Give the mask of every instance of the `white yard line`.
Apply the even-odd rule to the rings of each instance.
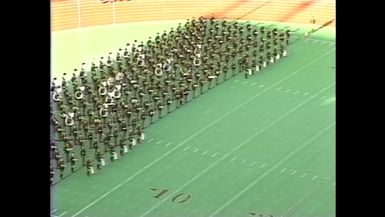
[[[261,180],[271,172],[282,164],[297,153],[299,151],[303,148],[309,144],[314,140],[320,136],[330,128],[335,125],[334,121],[333,123],[329,125],[322,130],[320,131],[309,139],[296,149],[290,153],[284,158],[283,158],[277,163],[257,179],[252,182],[243,189],[232,198],[225,203],[210,215],[209,217],[215,216],[218,213],[234,201],[245,192],[248,190]]]
[[[319,188],[322,184],[322,182],[319,184],[313,189],[306,194],[296,202],[293,206],[289,207],[289,209],[282,214],[281,217],[283,217],[289,213],[296,207],[306,199]]]
[[[209,170],[215,166],[223,160],[229,155],[233,153],[259,135],[267,129],[274,125],[285,118],[290,114],[315,98],[309,98],[304,101],[296,106],[292,108],[276,119],[265,126],[265,127],[258,131],[246,140],[238,145],[228,153],[222,157],[197,174],[192,178],[180,187],[174,191],[178,192],[188,185],[194,181]],[[298,151],[309,143],[320,134],[318,132],[315,137],[313,137],[287,156],[273,167],[266,172],[258,179],[258,181],[270,172],[281,164]],[[163,202],[167,200],[170,196],[166,197],[144,213],[139,217],[143,217],[150,213],[153,210],[160,206]],[[317,96],[327,89],[335,85],[336,84],[333,83],[318,91]],[[219,211],[223,208],[229,204],[225,204],[225,205],[216,211],[220,212]],[[328,127],[321,131],[323,133]],[[213,214],[214,216],[217,212],[214,212]],[[330,128],[333,125],[329,125]],[[229,201],[232,202],[233,199]]]
[[[207,110],[203,113],[206,114],[212,111],[214,109],[212,108],[211,108]]]
[[[64,212],[57,217],[61,217],[67,213],[69,211],[66,211]]]
[[[253,100],[259,96],[273,88],[284,81],[285,81],[314,63],[328,55],[334,50],[334,48],[329,51],[311,61],[304,65],[300,68],[281,79],[269,87],[252,97],[235,107],[222,116],[212,122],[199,130],[165,153],[127,178],[113,188],[97,198],[93,201],[81,209],[72,216],[73,217],[77,216],[93,205],[107,196],[124,184],[138,175],[144,171],[148,168],[154,165],[162,159],[195,137],[231,114],[240,108]],[[149,213],[152,209],[144,214]]]

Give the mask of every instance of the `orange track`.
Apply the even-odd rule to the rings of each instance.
[[[51,25],[52,31],[99,25],[113,24],[115,15],[115,23],[123,23],[140,21],[185,19],[213,14],[217,17],[225,17],[229,19],[235,19],[260,6],[268,0],[167,0],[138,0],[124,1],[113,3],[102,3],[97,0],[51,0]],[[314,17],[319,25],[335,18],[335,0],[272,0],[267,4],[242,18],[246,20],[263,20],[287,22],[300,23],[309,23],[311,18]],[[330,25],[334,26],[335,22]]]

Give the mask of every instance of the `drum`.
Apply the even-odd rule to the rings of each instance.
[[[144,140],[145,138],[145,134],[143,133],[141,133],[141,140]]]

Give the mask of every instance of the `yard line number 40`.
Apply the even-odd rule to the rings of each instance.
[[[180,203],[185,203],[187,201],[191,198],[191,195],[187,193],[181,193],[177,194],[172,198],[171,199],[172,202],[182,204]],[[165,195],[169,190],[170,189],[149,188],[153,191],[157,193],[154,197],[155,198],[161,199],[161,197]]]
[[[173,197],[171,199],[172,202],[182,204],[180,203],[184,203],[187,201],[191,198],[191,195],[187,193],[181,193],[177,194]],[[151,188],[149,189],[156,193],[153,197],[154,198],[160,199],[166,195],[169,190],[169,189]],[[255,212],[249,212],[248,214],[252,216],[263,217],[273,217],[273,215],[267,214],[263,214]]]

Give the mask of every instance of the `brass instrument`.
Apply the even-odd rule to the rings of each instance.
[[[193,62],[194,66],[200,66],[202,61],[201,60],[200,58],[194,57]]]

